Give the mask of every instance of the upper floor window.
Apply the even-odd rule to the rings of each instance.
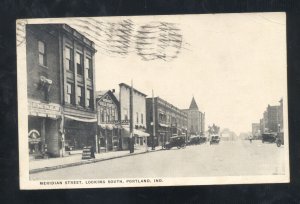
[[[126,109],[124,109],[124,120],[128,120],[128,110]]]
[[[77,52],[76,53],[76,62],[77,70],[77,74],[82,75],[83,75],[83,59],[82,54],[81,54]]]
[[[141,113],[141,124],[143,124],[143,113]]]
[[[67,83],[67,92],[66,99],[66,103],[72,104],[74,105],[75,103],[74,98],[75,94],[74,92],[74,88],[73,84],[69,83]]]
[[[68,70],[72,71],[74,70],[73,67],[73,50],[71,48],[67,47],[64,49],[66,50],[65,57],[66,57],[65,62],[65,68]]]
[[[77,88],[77,97],[78,97],[77,101],[78,105],[82,106],[83,108],[84,104],[84,92],[83,87],[79,86]]]
[[[39,57],[39,64],[44,66],[48,65],[46,63],[46,50],[45,43],[41,41],[38,41],[38,45]]]
[[[94,78],[93,77],[92,70],[93,72],[92,61],[90,58],[86,58],[85,64],[86,70],[86,76],[90,79]]]
[[[86,102],[86,106],[90,108],[93,108],[93,95],[92,90],[87,89],[89,90],[87,90]]]
[[[136,122],[138,125],[139,121],[139,116],[137,111],[136,116]]]
[[[105,109],[103,108],[101,108],[101,122],[104,123],[105,121]]]

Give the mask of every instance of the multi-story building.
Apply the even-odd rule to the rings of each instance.
[[[198,106],[193,96],[189,109],[183,109],[184,112],[187,113],[188,117],[188,135],[203,135],[205,132],[205,113],[200,112]]]
[[[34,24],[26,26],[26,31],[27,77],[28,103],[29,153],[35,157],[39,155],[48,155],[56,157],[64,154],[64,150],[77,149],[81,149],[83,146],[94,143],[96,122],[94,91],[95,84],[94,71],[94,55],[96,51],[94,47],[94,43],[66,24]]]
[[[106,151],[117,150],[119,149],[120,139],[120,135],[121,129],[119,117],[120,110],[120,106],[119,102],[117,98],[114,94],[114,90],[110,90],[106,91],[97,91],[96,94],[97,113],[98,123],[98,128],[97,135],[98,135],[97,148],[99,153],[102,149]]]
[[[146,137],[150,136],[146,131],[147,126],[146,123],[146,97],[147,95],[139,91],[124,83],[119,83],[119,91],[120,113],[120,118],[122,127],[120,145],[122,149],[128,149],[130,133],[130,121],[132,118],[134,145],[142,146],[146,145]],[[130,106],[132,105],[132,111],[133,115],[130,115]],[[131,92],[132,94],[132,104],[130,102]]]
[[[283,125],[284,127],[283,120],[283,101],[282,99],[279,101],[280,105],[278,106],[274,106],[268,105],[265,111],[264,111],[262,119],[260,119],[260,129],[261,133],[276,132],[283,132]]]
[[[146,122],[147,120],[147,131],[153,136],[155,131],[154,144],[155,146],[159,145],[162,146],[171,139],[168,139],[174,135],[187,135],[187,123],[188,116],[187,114],[168,102],[158,97],[152,98],[146,98],[147,117]],[[152,138],[149,138],[149,142],[153,143],[152,142]],[[156,119],[153,124],[153,118]],[[154,104],[154,109],[152,108]],[[155,117],[153,117],[154,113]]]

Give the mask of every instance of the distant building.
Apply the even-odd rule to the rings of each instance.
[[[133,101],[132,105],[133,109],[133,114],[134,115],[130,116],[130,98],[131,86],[124,83],[119,83],[119,91],[120,113],[120,117],[122,129],[121,136],[121,149],[127,149],[129,148],[128,144],[130,135],[130,128],[129,123],[130,118],[132,118],[133,125],[134,141],[135,145],[142,146],[146,145],[146,137],[150,136],[146,131],[147,126],[146,125],[146,97],[147,95],[141,92],[136,89],[133,89]]]
[[[152,98],[146,98],[147,116],[147,131],[153,136],[153,112],[155,115],[155,135],[154,142],[155,146],[161,146],[168,142],[173,135],[187,135],[187,113],[181,110],[170,103],[164,100],[159,97]],[[154,112],[153,109],[153,99],[154,101]],[[149,142],[151,142],[152,138],[149,138]]]
[[[65,24],[27,24],[26,29],[27,81],[28,103],[28,121],[29,153],[31,158],[35,158],[45,156],[57,157],[65,155],[65,151],[70,151],[76,149],[81,149],[86,145],[94,145],[96,133],[96,121],[94,91],[95,84],[94,71],[94,55],[96,51],[94,47],[94,43],[71,27]]]
[[[107,151],[116,150],[120,149],[121,139],[120,135],[121,129],[119,117],[120,111],[120,105],[118,100],[114,94],[114,91],[109,90],[107,91],[96,91],[96,95],[98,130],[97,134],[98,136],[98,145],[97,147],[98,151],[103,150]]]
[[[199,111],[198,106],[196,102],[194,97],[193,96],[189,109],[185,109],[181,110],[188,114],[188,134],[189,136],[193,134],[199,135],[203,135],[205,132],[205,113],[201,113],[203,112]]]
[[[260,123],[252,123],[252,133],[253,139],[255,139],[259,137],[260,133]]]
[[[283,120],[283,101],[282,99],[279,101],[280,105],[278,106],[274,106],[268,105],[265,111],[264,111],[262,119],[260,119],[260,130],[261,134],[271,132],[283,132],[283,125],[284,127]]]

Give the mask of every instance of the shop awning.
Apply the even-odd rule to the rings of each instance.
[[[134,131],[133,131],[135,135],[137,135],[141,137],[147,137],[151,135],[145,132],[140,130],[134,129]]]
[[[140,137],[147,137],[151,135],[145,132],[140,130],[134,129],[133,131],[134,135],[138,135]],[[127,127],[123,127],[123,128],[126,132],[130,133],[130,129]]]
[[[160,126],[163,127],[170,127],[168,125],[163,123],[159,123]]]
[[[90,118],[92,119],[86,118],[82,118],[68,115],[64,115],[65,118],[71,119],[77,121],[84,122],[88,122],[92,123],[97,122],[97,118]]]

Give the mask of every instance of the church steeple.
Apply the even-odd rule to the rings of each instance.
[[[193,96],[189,109],[199,110],[198,109],[198,107],[196,102],[194,98],[194,96]]]

